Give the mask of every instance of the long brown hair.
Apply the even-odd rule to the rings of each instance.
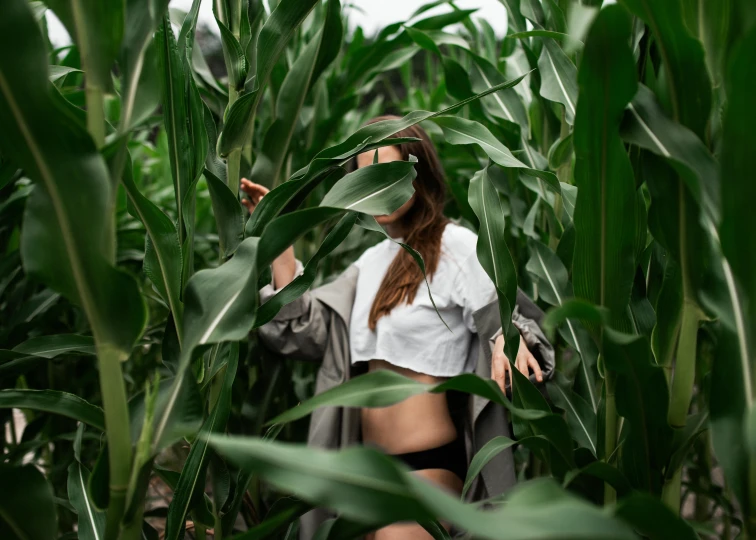
[[[401,219],[403,228],[406,232],[403,241],[421,254],[425,265],[426,273],[430,279],[436,271],[441,251],[441,237],[448,220],[443,213],[446,194],[446,187],[443,170],[435,148],[428,135],[420,126],[416,124],[394,134],[394,138],[417,137],[420,141],[404,143],[396,145],[404,160],[408,160],[411,154],[418,160],[415,166],[417,176],[413,183],[415,190],[415,200],[411,208]],[[418,265],[406,250],[401,249],[390,265],[378,290],[369,314],[368,325],[371,330],[375,330],[378,320],[402,302],[412,303],[423,280],[423,275]],[[368,124],[386,120],[398,119],[400,117],[387,115],[371,119]]]

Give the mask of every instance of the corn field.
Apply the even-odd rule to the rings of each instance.
[[[433,2],[371,36],[351,26],[341,0],[214,0],[212,7],[220,36],[215,64],[207,31],[198,26],[199,0],[185,13],[163,0],[2,0],[0,24],[0,419],[5,427],[0,468],[0,539],[113,539],[296,538],[298,516],[321,505],[338,513],[318,530],[319,539],[351,539],[398,520],[420,522],[436,539],[451,538],[441,521],[473,539],[756,538],[756,210],[756,179],[750,166],[756,150],[756,4],[749,0],[545,0],[500,0],[508,33],[498,36],[488,21],[448,0]],[[517,285],[548,313],[543,324],[557,351],[557,375],[540,389],[515,369],[511,400],[494,382],[466,373],[442,385],[486,398],[508,410],[516,440],[494,438],[471,460],[466,487],[494,455],[515,444],[519,485],[500,497],[475,505],[421,481],[399,462],[362,446],[329,452],[304,445],[309,413],[321,406],[370,407],[373,395],[390,393],[394,402],[437,388],[400,377],[364,375],[313,399],[317,365],[275,355],[258,343],[255,330],[311,287],[328,282],[384,235],[373,216],[392,213],[412,195],[413,165],[350,167],[355,155],[402,141],[391,135],[418,122],[432,136],[446,171],[448,217],[478,233],[478,257],[498,289],[505,332],[517,332],[509,322]],[[306,265],[303,274],[262,306],[257,291],[271,280],[270,263],[291,244]],[[242,176],[271,188],[251,217],[239,201]],[[55,48],[48,35],[47,9],[65,25],[73,44]],[[364,124],[384,112],[401,119]]]

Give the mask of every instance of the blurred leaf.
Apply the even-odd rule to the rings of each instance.
[[[103,537],[105,529],[105,512],[97,509],[90,499],[87,488],[91,472],[77,459],[68,468],[67,491],[69,499],[78,516],[77,527],[78,537],[82,540],[98,540]]]
[[[614,320],[623,317],[630,295],[634,271],[634,242],[636,226],[635,185],[632,167],[618,132],[620,116],[636,90],[634,61],[626,39],[630,30],[629,19],[623,9],[610,6],[600,13],[591,29],[584,51],[579,77],[581,99],[576,116],[573,142],[576,154],[575,177],[578,193],[574,217],[576,240],[573,268],[573,283],[576,295],[608,308]]]
[[[18,51],[15,55],[0,55],[0,144],[38,185],[27,201],[21,240],[21,252],[25,270],[83,307],[100,347],[111,349],[116,356],[126,358],[145,325],[145,309],[136,284],[130,276],[110,266],[104,255],[106,223],[113,218],[106,213],[110,195],[108,170],[88,134],[57,107],[48,90],[47,55],[38,27],[25,2],[12,0],[4,5],[4,16],[0,22],[0,44]]]
[[[0,490],[0,536],[5,539],[14,540],[49,540],[56,537],[58,532],[57,519],[52,487],[48,481],[34,465],[30,464],[20,467],[12,467],[5,464],[0,464],[0,483],[5,486],[13,486],[17,489],[6,489]]]
[[[64,416],[77,420],[105,432],[105,419],[102,409],[75,395],[56,390],[0,389],[0,408],[31,409]]]
[[[712,380],[710,406],[713,446],[728,484],[743,507],[753,506],[755,494],[748,480],[754,473],[753,453],[748,448],[745,429],[747,408],[752,408],[754,379],[753,347],[756,342],[756,279],[754,275],[756,260],[753,250],[753,235],[747,232],[753,224],[753,212],[745,203],[755,188],[740,174],[752,168],[753,138],[752,124],[754,111],[749,99],[749,90],[756,78],[754,69],[752,47],[756,40],[756,28],[752,28],[737,45],[732,54],[727,75],[728,105],[723,127],[722,168],[722,189],[723,221],[721,226],[722,250],[727,258],[722,263],[722,271],[731,313],[718,313],[722,320],[722,329],[718,338],[717,361],[712,367]]]
[[[488,462],[501,452],[509,448],[519,442],[504,436],[497,436],[488,441],[473,457],[468,468],[467,475],[465,479],[461,495],[463,499],[477,476]]]
[[[661,470],[666,466],[673,435],[667,420],[667,413],[669,405],[669,392],[662,368],[653,362],[646,337],[622,334],[604,327],[602,349],[607,369],[617,373],[615,400],[618,414],[626,419],[622,429],[628,433],[623,439],[620,458],[623,472],[635,489],[660,493],[662,475]]]
[[[700,138],[705,140],[705,132],[711,105],[711,87],[704,59],[704,52],[700,41],[692,36],[684,26],[680,2],[646,2],[642,0],[619,0],[628,10],[646,22],[653,33],[660,55],[663,60],[662,67],[665,73],[664,88],[666,101],[673,120],[689,128]]]
[[[190,450],[174,490],[173,497],[169,505],[166,520],[165,538],[174,540],[178,539],[182,531],[186,514],[189,509],[191,501],[199,494],[204,494],[205,474],[208,463],[208,435],[214,432],[224,432],[231,408],[231,390],[237,371],[239,352],[239,346],[237,342],[230,346],[226,358],[222,361],[226,364],[217,375],[223,379],[218,392],[216,401],[212,405],[211,410]],[[216,511],[221,512],[219,507]]]
[[[689,524],[678,516],[658,499],[649,494],[636,491],[619,501],[616,507],[616,515],[630,524],[636,531],[644,536],[653,540],[662,540],[670,538],[693,540],[699,538]]]
[[[18,353],[32,355],[47,358],[54,358],[59,355],[69,353],[96,354],[93,337],[89,336],[85,336],[73,334],[62,334],[58,335],[51,335],[32,338],[14,347],[13,351]]]
[[[568,495],[550,481],[522,485],[511,494],[506,505],[490,511],[477,510],[424,480],[414,477],[405,467],[374,449],[366,448],[349,448],[337,452],[312,449],[305,446],[262,441],[258,439],[212,436],[211,445],[239,467],[253,471],[282,491],[292,492],[311,503],[333,508],[342,516],[364,523],[391,523],[404,520],[426,522],[438,515],[478,538],[500,539],[503,527],[512,539],[539,538],[633,538],[631,531],[594,507]]]
[[[635,144],[667,159],[684,180],[693,197],[700,206],[711,223],[718,224],[720,220],[719,170],[715,159],[697,136],[687,128],[669,119],[656,101],[652,92],[645,86],[639,85],[637,93],[628,107],[621,126],[623,140]]]

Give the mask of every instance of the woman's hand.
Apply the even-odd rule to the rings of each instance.
[[[272,270],[274,288],[281,289],[293,281],[296,271],[296,261],[293,248],[290,246],[274,260],[271,266]],[[262,185],[254,183],[243,177],[240,186],[241,190],[249,196],[249,199],[243,197],[241,200],[242,204],[249,210],[250,214],[254,211],[260,201],[270,190]]]
[[[249,199],[243,197],[241,200],[242,204],[249,210],[250,214],[253,212],[260,201],[270,190],[262,185],[254,183],[245,178],[242,178],[240,186],[241,190],[249,196]]]
[[[504,336],[500,334],[495,341],[492,357],[491,368],[491,378],[496,382],[505,393],[508,375],[510,383],[512,379],[511,366],[509,360],[504,352]],[[527,377],[531,369],[535,375],[538,382],[542,382],[543,378],[542,372],[537,360],[528,349],[521,335],[515,366]]]

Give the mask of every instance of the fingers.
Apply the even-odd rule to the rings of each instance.
[[[537,381],[542,383],[543,375],[540,366],[537,360],[527,348],[527,346],[521,336],[516,362],[516,365],[519,371],[527,377],[532,369]]]
[[[240,189],[247,194],[250,198],[253,204],[258,204],[262,197],[268,193],[269,189],[264,186],[252,182],[245,178],[241,178]]]

